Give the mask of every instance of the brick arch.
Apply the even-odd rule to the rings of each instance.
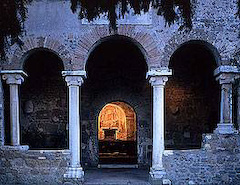
[[[168,67],[169,65],[170,60],[175,51],[183,45],[191,42],[198,43],[204,46],[213,54],[216,61],[217,66],[221,65],[222,57],[221,53],[219,51],[215,45],[214,47],[215,39],[216,39],[214,35],[211,35],[209,32],[208,34],[204,32],[200,31],[194,31],[194,30],[189,33],[187,33],[175,34],[168,42],[165,46],[163,50],[163,55],[161,60],[163,66]]]
[[[156,65],[156,63],[160,63],[159,59],[160,57],[160,53],[158,49],[156,40],[153,35],[152,33],[146,32],[142,30],[137,30],[134,26],[126,25],[122,25],[118,27],[118,32],[116,35],[124,37],[132,41],[142,52],[146,60],[146,62],[148,66],[150,69],[152,65]],[[109,37],[113,36],[113,34],[109,32],[109,28],[107,27],[95,27],[86,34],[85,34],[80,37],[78,42],[76,51],[74,55],[74,60],[73,62],[74,68],[77,68],[81,70],[85,70],[85,68],[88,58],[90,54],[94,49],[97,46],[104,40]]]
[[[18,47],[16,47],[10,59],[10,63],[14,64],[14,68],[19,69],[23,69],[26,58],[35,50],[42,49],[47,50],[54,53],[55,54],[62,60],[64,66],[64,70],[68,70],[72,69],[71,60],[72,62],[71,55],[71,54],[62,43],[58,40],[53,39],[49,37],[40,37],[36,38],[34,37],[30,37],[22,40],[24,44],[22,48]]]

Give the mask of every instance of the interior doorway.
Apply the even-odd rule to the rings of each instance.
[[[122,102],[112,102],[105,105],[100,112],[98,119],[98,126],[99,160],[99,164],[137,164],[137,153],[136,130],[136,114],[132,107],[126,103]]]

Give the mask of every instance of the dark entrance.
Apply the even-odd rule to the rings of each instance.
[[[138,161],[138,153],[137,148],[138,142],[139,126],[140,122],[144,128],[151,121],[146,121],[148,110],[151,110],[150,105],[150,90],[146,78],[147,65],[144,56],[141,51],[133,41],[128,38],[120,36],[112,36],[102,40],[100,44],[96,46],[89,56],[86,66],[87,78],[82,89],[83,104],[82,113],[82,119],[87,120],[85,125],[82,126],[83,134],[83,143],[87,143],[87,147],[89,147],[83,155],[83,161],[89,161],[88,164],[94,161],[94,165],[99,164],[136,164]],[[101,123],[100,119],[101,115],[105,115],[104,121]],[[133,124],[129,124],[131,117],[133,120]],[[106,115],[110,116],[108,119]]]

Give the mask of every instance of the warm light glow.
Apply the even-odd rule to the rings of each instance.
[[[128,104],[121,102],[114,102],[108,104],[104,106],[99,115],[98,122],[98,136],[99,140],[125,140],[127,141],[132,140],[132,141],[136,140],[136,115],[132,107],[131,108]]]

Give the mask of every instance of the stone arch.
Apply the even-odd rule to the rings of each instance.
[[[76,68],[80,70],[85,70],[86,63],[91,52],[100,44],[106,39],[110,38],[110,37],[115,35],[118,36],[123,37],[133,42],[141,51],[145,57],[148,67],[149,69],[152,65],[156,65],[156,63],[159,63],[160,53],[158,49],[156,40],[152,34],[148,32],[141,30],[137,30],[134,26],[126,25],[121,25],[118,29],[118,33],[113,35],[109,31],[107,27],[96,27],[91,30],[86,34],[81,36],[77,44],[77,48],[74,57],[73,65],[76,66],[73,68]],[[81,62],[81,64],[78,63]]]
[[[59,40],[53,39],[50,37],[36,37],[38,38],[33,37],[29,37],[22,40],[24,44],[21,48],[19,47],[15,47],[12,54],[11,58],[9,57],[11,63],[14,64],[14,68],[17,69],[23,69],[24,63],[26,59],[30,55],[31,55],[33,51],[40,49],[41,50],[47,50],[54,53],[55,54],[62,60],[64,66],[64,70],[68,70],[72,69],[71,60],[71,54],[68,50]]]
[[[216,39],[214,35],[208,34],[202,31],[194,31],[194,30],[189,33],[182,32],[184,33],[180,34],[176,34],[170,39],[166,45],[163,50],[162,60],[162,65],[168,68],[170,60],[175,51],[181,47],[182,46],[188,43],[195,43],[200,44],[206,47],[214,56],[217,66],[221,65],[222,58],[221,54],[217,48],[217,47],[214,46],[215,40]]]

